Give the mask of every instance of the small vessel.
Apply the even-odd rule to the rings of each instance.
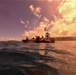
[[[47,32],[45,35],[45,39],[42,35],[41,39],[40,36],[36,36],[36,38],[28,39],[30,38],[26,37],[27,38],[22,40],[24,44],[25,43],[55,43],[55,38],[49,36],[51,35]]]
[[[35,41],[31,40],[23,39],[22,41],[25,43],[30,43]]]
[[[55,43],[55,39],[53,38],[49,39],[51,40],[28,40],[24,39],[22,40],[24,44],[25,43]]]
[[[55,43],[55,39],[54,38],[50,38],[50,40],[46,39],[42,40],[37,40],[33,42],[37,43]]]

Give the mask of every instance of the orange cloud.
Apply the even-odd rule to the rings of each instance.
[[[21,24],[25,25],[25,28],[27,28],[29,24],[29,21],[25,21],[25,23],[20,17]]]
[[[40,36],[45,34],[44,28],[46,27],[48,32],[52,35],[50,36],[76,36],[76,0],[69,0],[65,1],[67,0],[62,0],[62,2],[60,2],[60,3],[57,7],[56,9],[58,10],[58,14],[60,15],[62,16],[60,16],[53,14],[52,16],[54,17],[54,21],[52,21],[48,19],[45,17],[43,17],[43,19],[39,24],[39,25],[32,30],[28,31],[24,31],[26,32],[22,35],[25,36],[34,36],[39,35]],[[36,7],[35,9],[32,5],[31,7],[30,5],[31,11],[36,11]],[[54,1],[52,5],[53,5],[54,8],[55,3],[54,5],[54,3],[58,2],[53,0],[50,2]],[[39,13],[40,13],[40,12],[38,9]],[[51,8],[51,3],[50,6]],[[53,8],[51,9],[54,10]],[[50,11],[50,8],[49,9]]]
[[[31,11],[36,17],[41,18],[40,11],[41,13],[41,8],[40,7],[36,7],[36,8],[32,5],[29,6],[29,7]]]

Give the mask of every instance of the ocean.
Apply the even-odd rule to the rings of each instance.
[[[54,43],[24,43],[20,41],[1,41],[0,44],[0,75],[76,75],[76,41],[57,41]]]

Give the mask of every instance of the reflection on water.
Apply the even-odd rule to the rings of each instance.
[[[39,44],[35,43],[27,43],[25,44],[21,42],[0,42],[0,74],[3,73],[2,75],[6,75],[12,73],[11,75],[68,75],[66,74],[72,75],[76,75],[76,65],[75,67],[76,63],[76,41],[56,41],[58,42],[51,44],[53,43],[37,43]]]

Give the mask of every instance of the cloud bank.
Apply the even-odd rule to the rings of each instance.
[[[24,36],[30,36],[28,37],[39,35],[40,36],[44,35],[43,36],[46,34],[44,33],[48,31],[51,35],[52,36],[76,36],[76,0],[69,0],[65,1],[67,0],[62,0],[58,6],[56,8],[58,11],[58,15],[53,14],[52,16],[54,17],[54,20],[52,21],[44,16],[43,17],[41,21],[40,21],[38,26],[33,28],[33,30],[28,31],[24,31],[26,32],[22,35]],[[36,7],[36,8],[32,5],[29,6],[29,7],[31,11],[36,17],[41,18],[42,15],[40,14],[41,12],[41,8],[40,7]],[[59,2],[59,0],[57,1],[51,0],[50,0],[46,0],[49,1],[51,3],[53,1],[55,1],[52,3]],[[51,8],[48,9],[49,11],[50,9]],[[55,8],[51,9],[54,10],[54,9]],[[52,5],[54,5],[53,3]],[[51,7],[51,5],[49,6]]]

